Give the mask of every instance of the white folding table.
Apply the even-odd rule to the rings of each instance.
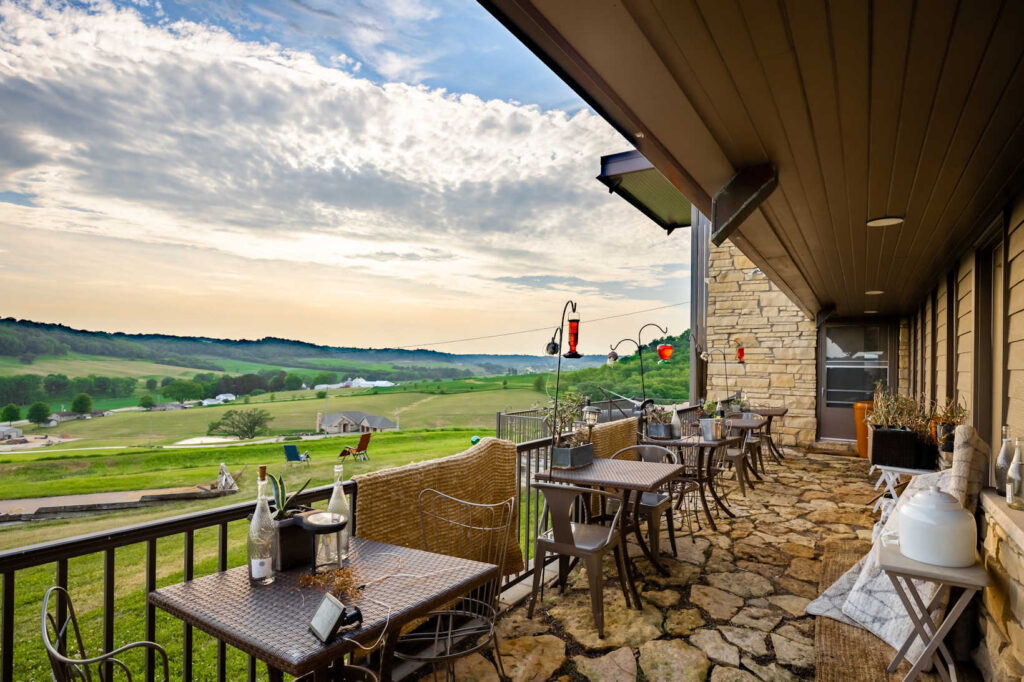
[[[870,468],[869,473],[877,468],[880,472],[880,476],[875,485],[876,491],[881,483],[885,482],[885,492],[889,494],[894,502],[898,502],[899,497],[896,489],[900,484],[902,475],[912,476],[931,473],[935,470],[925,469],[916,469],[875,464]],[[872,512],[877,512],[885,498],[884,494],[878,498]]]
[[[888,576],[908,613],[914,628],[888,667],[888,673],[895,672],[915,639],[919,636],[926,647],[904,678],[904,682],[913,681],[929,661],[933,662],[943,682],[956,682],[957,678],[954,661],[943,641],[973,596],[990,583],[987,573],[980,561],[967,568],[948,568],[922,563],[903,556],[895,543],[879,542],[878,565]],[[963,588],[963,592],[952,608],[948,609],[945,619],[939,616],[937,623],[930,613],[938,606],[945,589],[956,586]],[[939,587],[930,603],[926,606],[913,580],[937,583]]]

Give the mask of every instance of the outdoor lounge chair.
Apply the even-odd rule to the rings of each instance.
[[[74,608],[67,590],[57,585],[46,590],[43,602],[42,615],[42,638],[50,663],[54,682],[73,682],[96,679],[106,680],[111,678],[115,669],[124,673],[128,682],[133,679],[127,665],[116,657],[124,652],[140,648],[147,648],[154,651],[162,668],[164,682],[169,680],[167,654],[160,645],[146,641],[132,643],[95,657],[87,657]],[[50,604],[52,596],[59,602],[51,614]],[[69,657],[64,653],[68,653],[77,658]],[[62,614],[62,605],[67,611]]]
[[[341,451],[338,456],[342,461],[347,456],[352,456],[354,460],[357,458],[363,461],[368,461],[368,456],[367,451],[372,433],[368,432],[361,435],[357,446],[345,446]]]
[[[300,454],[296,445],[292,444],[285,444],[284,448],[286,463],[296,462],[299,463],[304,463],[308,466],[310,459],[309,451],[308,450]]]

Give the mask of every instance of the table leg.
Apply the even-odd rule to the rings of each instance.
[[[379,678],[380,682],[392,682],[394,654],[401,633],[399,628],[395,627],[393,631],[388,633],[386,637],[382,648],[380,652],[380,661]]]
[[[956,672],[952,657],[942,642],[977,590],[965,588],[964,592],[938,628],[927,610],[919,616],[917,608],[924,608],[924,604],[911,579],[905,579],[906,590],[895,575],[889,575],[890,579],[897,591],[914,624],[917,633],[926,644],[925,649],[904,678],[904,682],[909,682],[917,677],[929,661],[935,665],[944,682],[956,682]],[[945,667],[937,654],[937,649],[946,661]],[[908,591],[917,604],[916,609],[908,595]]]
[[[622,490],[622,508],[620,516],[620,532],[623,557],[624,563],[627,569],[626,579],[628,584],[633,603],[638,610],[642,610],[642,604],[635,580],[635,565],[629,555],[627,538],[628,528],[627,512],[629,503],[630,494],[630,490]]]
[[[923,615],[922,617],[928,629],[931,633],[936,634],[936,629],[945,623],[941,621],[937,624],[932,617],[930,611],[926,609],[923,600],[915,586],[911,583],[908,590]],[[942,656],[945,660],[951,677],[952,682],[956,682],[956,671],[954,659],[943,642],[941,643],[944,638],[944,635],[940,640],[938,649]],[[953,624],[950,623],[950,630]],[[942,592],[941,586],[939,592]],[[952,611],[949,615],[953,615]]]
[[[767,418],[766,428],[766,432],[768,436],[769,446],[770,452],[781,462],[784,457],[779,447],[775,444],[771,434],[771,427],[774,416],[770,414]]]
[[[273,667],[268,664],[267,667],[268,674],[268,678],[270,682],[283,682],[283,675],[282,671]]]
[[[895,656],[887,669],[890,672],[894,672],[898,666],[899,662],[904,659],[908,650],[918,635],[916,630],[912,630]],[[931,602],[926,609],[928,613],[937,608],[941,600],[942,594],[942,589],[935,593]]]
[[[707,486],[710,491],[712,496],[718,507],[722,509],[730,518],[735,518],[736,516],[723,501],[718,494],[714,484],[714,478],[713,467],[714,461],[713,452],[707,457],[706,472],[706,476]],[[710,524],[713,530],[717,530],[715,527],[709,511],[707,513]],[[707,505],[702,485],[701,496],[707,511]]]

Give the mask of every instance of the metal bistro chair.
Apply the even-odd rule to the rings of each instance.
[[[744,430],[742,441],[738,449],[728,448],[725,454],[726,460],[733,466],[741,495],[746,497],[746,487],[755,488],[748,474],[752,470],[756,477],[757,455],[755,451],[759,451],[759,446],[752,437],[752,432]],[[742,418],[742,412],[726,412],[725,419],[737,419]],[[737,429],[730,429],[731,434]]]
[[[673,481],[662,491],[641,493],[640,513],[647,523],[650,548],[653,555],[657,557],[660,547],[660,527],[661,515],[665,516],[670,542],[674,556],[678,556],[673,519],[672,494]],[[611,455],[610,459],[624,458],[630,454],[638,461],[657,463],[667,462],[673,464],[679,463],[676,454],[664,447],[656,445],[634,445],[622,449]],[[639,524],[640,519],[634,519],[633,522]]]
[[[113,671],[118,668],[126,674],[128,682],[132,680],[131,671],[117,656],[124,652],[139,648],[148,648],[158,653],[163,668],[163,682],[169,682],[167,653],[160,645],[146,641],[132,643],[96,657],[87,657],[73,605],[66,589],[55,585],[47,590],[44,597],[41,620],[42,639],[47,652],[54,682],[91,682],[95,680],[106,682],[113,679]],[[67,612],[62,624],[57,622],[61,615],[51,614],[49,607],[52,595],[56,595],[66,604]],[[72,658],[63,653],[69,651],[69,644],[74,646],[76,658]],[[75,640],[68,642],[69,628],[73,633]]]
[[[559,582],[563,594],[567,583],[568,557],[576,557],[585,563],[588,578],[594,624],[600,638],[604,637],[603,580],[602,559],[608,551],[613,551],[620,585],[627,605],[630,601],[620,527],[621,504],[614,514],[609,526],[586,522],[580,523],[572,521],[574,503],[580,498],[582,510],[589,510],[590,495],[596,495],[606,499],[619,499],[617,495],[608,491],[551,483],[536,482],[532,485],[543,493],[546,502],[540,519],[551,519],[551,528],[538,535],[535,542],[533,585],[527,617],[532,618],[538,594],[542,588],[546,553],[559,554]]]
[[[496,504],[481,504],[464,501],[432,489],[421,490],[418,500],[424,547],[427,551],[496,565],[501,568],[495,579],[460,599],[452,607],[428,613],[426,623],[400,638],[395,654],[398,659],[444,665],[449,680],[454,680],[454,664],[457,659],[487,648],[493,649],[493,663],[500,678],[505,678],[495,627],[499,612],[499,596],[510,534],[514,517],[515,497]]]

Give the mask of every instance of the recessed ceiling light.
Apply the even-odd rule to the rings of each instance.
[[[876,310],[865,310],[864,313],[867,314],[876,314],[879,312]]]
[[[899,225],[904,222],[904,218],[896,216],[884,216],[868,220],[866,224],[869,227],[886,227]]]
[[[866,292],[865,290],[865,295],[875,296],[876,295],[881,295],[885,293],[883,290],[867,290]]]

